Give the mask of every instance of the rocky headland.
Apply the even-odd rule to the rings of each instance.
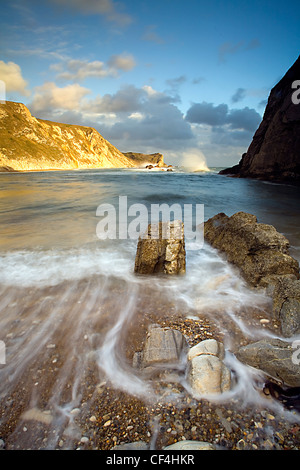
[[[300,106],[292,97],[296,90],[292,86],[293,82],[299,80],[300,74],[300,57],[299,57],[284,76],[271,91],[261,124],[257,130],[247,151],[238,164],[232,167],[221,171],[220,174],[241,177],[248,177],[281,182],[286,181],[299,183],[300,179]]]
[[[128,168],[145,167],[148,163],[161,167],[165,166],[162,154],[143,154],[131,152],[123,153],[110,143],[93,128],[82,126],[58,123],[35,118],[24,104],[7,101],[0,105],[0,171],[4,172],[19,171],[84,169],[99,168]]]

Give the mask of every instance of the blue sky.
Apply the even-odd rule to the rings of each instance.
[[[194,163],[196,167],[204,157],[209,166],[228,166],[237,163],[249,145],[262,117],[270,90],[299,56],[300,34],[299,22],[300,5],[298,1],[246,1],[158,0],[129,0],[125,1],[103,0],[12,0],[1,4],[0,32],[0,79],[6,83],[6,99],[25,103],[35,117],[95,127],[102,135],[122,151],[162,152],[167,163]]]

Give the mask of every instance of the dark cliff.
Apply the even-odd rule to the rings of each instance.
[[[247,151],[242,157],[239,163],[233,167],[221,171],[220,174],[225,174],[240,177],[249,177],[277,181],[293,181],[299,184],[300,180],[300,103],[298,104],[300,93],[297,89],[292,87],[293,81],[300,81],[300,55],[296,61],[284,76],[271,91],[262,121],[254,136],[252,141]]]

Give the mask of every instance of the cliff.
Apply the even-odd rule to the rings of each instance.
[[[252,141],[247,151],[242,157],[239,163],[233,167],[221,171],[220,174],[226,174],[239,177],[249,177],[277,181],[293,181],[299,183],[300,179],[300,104],[293,103],[292,96],[296,90],[292,88],[292,83],[297,80],[300,80],[300,55],[296,61],[284,76],[271,91],[262,121],[254,136]]]
[[[137,158],[134,153],[124,154],[105,139],[94,129],[89,127],[56,123],[35,118],[23,103],[6,102],[0,105],[0,171],[18,171],[102,168],[131,168],[145,165],[149,159],[147,155]]]
[[[149,164],[155,165],[160,168],[168,166],[164,163],[163,155],[159,153],[148,154],[129,152],[127,152],[123,154],[131,160],[135,161],[137,166],[140,166],[146,163]]]

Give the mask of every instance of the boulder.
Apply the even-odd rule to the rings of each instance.
[[[188,354],[188,383],[190,384],[192,392],[195,396],[199,396],[213,394],[219,394],[229,390],[231,386],[231,375],[230,371],[223,362],[224,356],[224,348],[222,344],[213,339],[209,339],[201,342],[191,348]]]
[[[239,212],[229,217],[223,213],[218,214],[207,221],[204,225],[204,234],[205,240],[215,248],[226,254],[227,260],[237,266],[248,283],[255,287],[267,287],[272,281],[274,284],[274,276],[289,275],[299,278],[299,265],[297,261],[289,255],[289,241],[272,226],[257,222],[256,216],[243,212]]]
[[[280,320],[282,333],[286,337],[290,337],[297,334],[300,334],[300,280],[285,278],[280,278],[275,285],[273,293],[273,311],[276,318]]]
[[[187,354],[188,348],[188,344],[184,336],[180,331],[169,328],[163,328],[159,326],[153,325],[149,329],[142,353],[136,353],[133,359],[133,365],[136,367],[145,368],[167,366],[168,368],[173,366],[178,367],[178,366]]]
[[[140,237],[138,242],[134,269],[135,273],[144,274],[151,274],[160,273],[172,275],[185,273],[186,265],[186,258],[184,234],[184,225],[180,220],[169,222],[161,222],[157,224],[149,224],[147,232]]]
[[[289,387],[300,387],[300,366],[293,359],[295,350],[293,348],[291,343],[277,339],[267,338],[247,345],[240,348],[236,354],[237,359],[244,363],[261,370],[271,377],[284,382]]]

